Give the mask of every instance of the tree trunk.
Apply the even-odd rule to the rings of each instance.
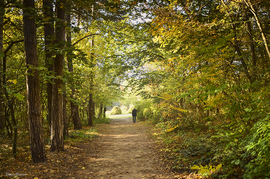
[[[248,68],[247,64],[246,64],[245,60],[242,56],[242,52],[240,46],[237,36],[237,32],[236,28],[237,29],[236,25],[233,25],[233,29],[235,34],[234,40],[234,44],[233,44],[238,55],[242,64],[242,66],[244,70],[244,72],[246,76],[250,82],[251,85],[254,81],[252,80],[254,80],[250,74]]]
[[[56,24],[56,34],[55,39],[56,37],[57,52],[56,56],[54,60],[54,71],[56,78],[54,79],[53,92],[53,112],[52,110],[53,115],[51,125],[51,151],[59,151],[64,150],[63,126],[63,93],[62,95],[63,87],[63,83],[62,79],[63,77],[64,55],[63,53],[65,37],[65,28],[64,24],[65,16],[65,12],[64,8],[65,4],[65,0],[60,0],[56,2],[56,8],[58,21],[57,19]]]
[[[7,109],[6,105],[5,108],[5,120],[7,124],[6,123],[6,128],[8,135],[10,139],[11,141],[12,139],[13,129],[11,123],[9,119],[9,112],[8,114],[9,109]]]
[[[54,29],[53,10],[53,0],[43,0],[43,10],[44,18],[46,19],[50,19],[49,21],[45,22],[44,26],[44,30],[45,48],[45,65],[49,73],[48,75],[52,75],[53,69],[53,58],[52,60],[53,53],[52,53],[54,42]],[[46,88],[47,94],[47,110],[48,108],[47,121],[48,121],[50,126],[51,126],[52,110],[52,83],[53,82],[49,81],[47,83],[47,90]]]
[[[2,83],[3,71],[3,66],[2,68],[3,62],[3,55],[4,57],[3,48],[3,25],[4,27],[3,21],[4,11],[5,13],[4,4],[4,0],[1,0],[0,3],[0,132],[1,134],[4,130],[5,124],[4,100],[3,81]]]
[[[103,104],[101,102],[100,107],[98,117],[98,118],[102,118],[102,114],[104,113],[102,113],[103,109]]]
[[[66,100],[67,102],[66,97],[66,90],[64,91],[63,100],[63,116],[64,126],[64,130],[63,134],[64,136],[64,140],[67,136],[68,138],[68,125],[69,125],[67,117],[67,108],[66,104],[67,106],[66,102],[67,104]]]
[[[10,100],[10,109],[11,117],[13,125],[14,130],[13,141],[13,147],[12,145],[13,153],[13,157],[16,158],[17,154],[17,137],[18,135],[17,122],[15,118],[15,114],[13,104],[14,104],[14,100],[11,102]]]
[[[250,0],[244,0],[247,6],[248,6],[250,11],[253,15],[255,19],[260,32],[263,40],[266,51],[268,55],[269,60],[270,58],[270,52],[267,41],[265,34],[263,30],[263,28],[258,17],[257,13]]]
[[[4,92],[6,97],[6,99],[8,102],[8,106],[11,117],[12,125],[11,124],[9,120],[9,114],[6,115],[7,118],[6,119],[9,125],[11,131],[11,135],[10,137],[12,140],[13,144],[12,148],[13,152],[13,157],[16,158],[17,144],[17,139],[18,133],[17,126],[17,122],[15,118],[14,105],[13,107],[14,102],[14,98],[12,101],[9,97],[9,95],[6,89],[7,88],[4,88]],[[5,67],[4,69],[6,69],[6,63],[4,63]],[[4,75],[3,81],[6,81]],[[4,85],[6,85],[5,82]],[[13,135],[12,133],[14,131]],[[15,129],[13,130],[11,129]]]
[[[88,124],[89,126],[93,126],[94,114],[95,113],[94,108],[93,94],[94,80],[94,74],[93,70],[94,66],[94,53],[92,52],[91,55],[91,64],[90,81],[90,86],[89,103],[89,109]],[[94,47],[94,36],[92,36],[91,44],[92,48],[92,49],[93,52]],[[92,15],[94,19],[94,5],[92,5]]]
[[[89,97],[89,101],[88,106],[89,110],[87,111],[89,111],[88,116],[88,124],[89,126],[93,126],[94,111],[93,101],[93,97],[92,92],[90,92]]]
[[[74,129],[80,129],[82,128],[81,121],[79,116],[79,112],[78,110],[79,108],[75,101],[75,89],[73,84],[72,86],[72,82],[70,79],[69,81],[71,85],[71,92],[70,99],[71,112],[72,120],[74,125]],[[72,56],[71,37],[71,31],[69,30],[67,34],[67,41],[68,47],[69,47],[67,56],[68,66],[68,70],[72,75],[73,71],[73,65]],[[70,15],[71,11],[69,6],[69,12],[67,14],[67,24],[71,26],[71,24]]]
[[[44,144],[42,124],[41,119],[40,96],[39,78],[39,74],[37,69],[38,65],[37,46],[36,35],[35,12],[33,12],[34,7],[34,0],[24,0],[23,20],[24,24],[23,23],[24,35],[25,51],[27,71],[26,81],[27,89],[27,97],[28,111],[29,125],[30,145],[31,149],[32,159],[34,163],[41,162],[45,162],[45,148]]]
[[[105,120],[106,116],[106,107],[104,107],[103,113],[103,117]]]

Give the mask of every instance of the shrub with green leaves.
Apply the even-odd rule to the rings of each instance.
[[[148,108],[149,110],[151,105],[152,105],[152,101],[149,99],[144,99],[146,100],[137,101],[135,107],[137,110],[137,116],[138,120],[139,120],[143,121],[147,119],[144,115],[144,110]]]
[[[122,111],[120,107],[116,106],[114,106],[111,111],[111,115],[123,114],[122,113]]]
[[[270,117],[270,113],[263,121],[260,121],[256,123],[253,129],[253,135],[250,139],[250,140],[246,146],[246,150],[247,150],[243,156],[244,158],[251,159],[247,165],[246,164],[246,169],[247,169],[244,175],[244,178],[270,178],[270,160],[269,162],[270,154],[270,125],[269,121]]]
[[[143,110],[143,114],[144,118],[149,119],[151,117],[152,113],[150,108],[146,108]]]

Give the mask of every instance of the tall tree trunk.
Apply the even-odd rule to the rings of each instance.
[[[12,140],[13,144],[12,148],[13,152],[14,159],[15,157],[16,159],[17,143],[17,139],[18,133],[17,126],[17,122],[15,118],[14,103],[14,99],[11,100],[7,91],[5,87],[4,90],[4,91],[6,98],[6,99],[8,102],[8,106],[11,117],[12,125],[11,124],[9,121],[9,114],[5,116],[8,118],[6,118],[8,123],[9,123],[9,126],[11,130],[11,136],[10,136]],[[6,63],[4,63],[4,69],[6,69]],[[5,82],[6,81],[5,76],[5,74],[3,80]],[[14,132],[12,135],[12,128]],[[4,59],[6,59],[5,56]],[[3,84],[6,85],[5,83]]]
[[[88,108],[89,113],[88,114],[88,124],[89,126],[93,126],[94,111],[93,101],[93,97],[92,90],[89,95],[88,107],[89,109]]]
[[[53,68],[53,58],[52,60],[53,53],[52,53],[54,42],[54,28],[53,9],[53,0],[43,0],[43,11],[44,17],[45,19],[49,19],[44,25],[44,29],[45,49],[45,65],[48,70],[50,76],[51,74],[52,76]],[[47,83],[47,90],[46,88],[47,94],[47,110],[48,108],[47,121],[48,121],[50,126],[51,126],[52,110],[52,82],[50,81],[48,82]]]
[[[68,127],[69,123],[68,125],[67,112],[67,106],[66,93],[66,89],[64,90],[63,101],[63,114],[64,128],[63,134],[64,136],[64,140],[67,136],[68,138]]]
[[[4,130],[5,125],[5,121],[4,103],[3,85],[2,79],[3,73],[3,66],[2,68],[3,62],[3,55],[4,57],[3,48],[3,25],[4,27],[3,21],[4,11],[5,13],[4,4],[4,0],[1,0],[0,3],[0,132],[1,134]]]
[[[234,23],[233,28],[235,34],[234,41],[234,45],[233,43],[236,52],[237,52],[238,55],[242,64],[242,66],[244,70],[244,72],[246,76],[250,82],[251,84],[255,81],[252,80],[254,80],[250,74],[249,70],[244,58],[243,59],[242,52],[240,46],[240,45],[237,35],[237,28],[235,24]]]
[[[18,135],[17,122],[15,118],[15,113],[13,105],[14,105],[14,98],[11,102],[10,100],[10,109],[11,117],[13,125],[14,130],[13,141],[13,145],[12,147],[13,151],[13,155],[15,159],[17,155],[17,137]]]
[[[104,113],[102,113],[103,109],[103,104],[101,102],[100,107],[98,117],[98,118],[102,118],[102,114]]]
[[[56,78],[54,79],[53,92],[53,115],[51,125],[51,151],[59,151],[64,150],[63,126],[63,93],[62,95],[63,87],[63,83],[62,79],[63,77],[64,55],[63,53],[65,37],[65,28],[64,24],[65,18],[65,10],[64,8],[65,4],[65,0],[60,0],[56,2],[56,9],[58,21],[57,19],[56,24],[56,34],[55,39],[56,37],[57,52],[56,56],[54,60],[54,71]]]
[[[11,123],[9,119],[9,115],[8,111],[9,111],[6,106],[4,106],[5,110],[4,108],[5,114],[5,120],[7,124],[6,125],[6,129],[9,137],[12,141],[12,137],[13,129]]]
[[[106,107],[104,107],[103,112],[103,117],[105,120],[106,116],[106,109],[107,111]]]
[[[257,13],[250,0],[244,0],[245,3],[248,7],[250,11],[253,15],[255,19],[260,32],[265,46],[266,51],[268,55],[269,60],[270,58],[270,52],[267,41],[263,28],[259,19]]]
[[[75,89],[73,84],[72,86],[72,82],[70,79],[71,89],[70,102],[71,112],[72,120],[74,125],[74,129],[80,129],[82,128],[81,121],[79,115],[79,108],[75,101]],[[67,38],[68,50],[67,58],[68,64],[68,70],[72,75],[73,71],[73,65],[72,54],[71,37],[71,31],[69,30],[67,34]],[[68,10],[70,11],[67,14],[67,24],[71,26],[71,21],[70,16],[71,10],[69,6]],[[70,5],[70,1],[68,1],[68,5]]]
[[[45,150],[42,125],[41,116],[40,99],[39,74],[37,69],[38,65],[37,46],[36,35],[35,12],[33,11],[35,8],[34,4],[34,0],[24,0],[23,20],[24,24],[23,23],[24,35],[25,51],[27,71],[26,81],[27,89],[27,99],[28,109],[29,127],[30,143],[32,158],[33,162],[37,163],[38,162],[45,162]]]
[[[94,47],[94,36],[92,36],[91,45],[92,47],[91,60],[90,64],[91,63],[90,81],[90,86],[89,103],[88,105],[89,107],[88,125],[90,126],[93,126],[94,114],[95,113],[94,108],[93,94],[94,84],[94,70],[93,72],[94,64],[94,51],[93,53]],[[92,12],[93,22],[94,20],[94,3],[92,6]]]

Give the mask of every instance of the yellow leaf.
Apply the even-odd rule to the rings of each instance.
[[[189,112],[187,110],[180,108],[172,106],[170,107],[181,112]]]
[[[8,80],[8,82],[12,82],[13,84],[17,84],[17,80],[15,79],[13,80]]]

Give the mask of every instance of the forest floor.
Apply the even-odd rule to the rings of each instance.
[[[5,163],[5,167],[0,171],[0,178],[32,178],[36,179],[45,178],[58,178],[81,179],[87,178],[100,179],[108,179],[112,178],[119,179],[162,179],[185,178],[195,178],[195,176],[185,175],[177,175],[173,173],[168,164],[162,158],[157,151],[158,147],[148,134],[149,127],[143,123],[133,123],[131,117],[122,118],[112,119],[110,124],[100,124],[96,125],[99,136],[82,142],[71,143],[69,142],[65,147],[65,151],[56,153],[47,151],[47,158],[46,162],[38,164],[32,164],[29,153],[27,158],[25,154]]]

